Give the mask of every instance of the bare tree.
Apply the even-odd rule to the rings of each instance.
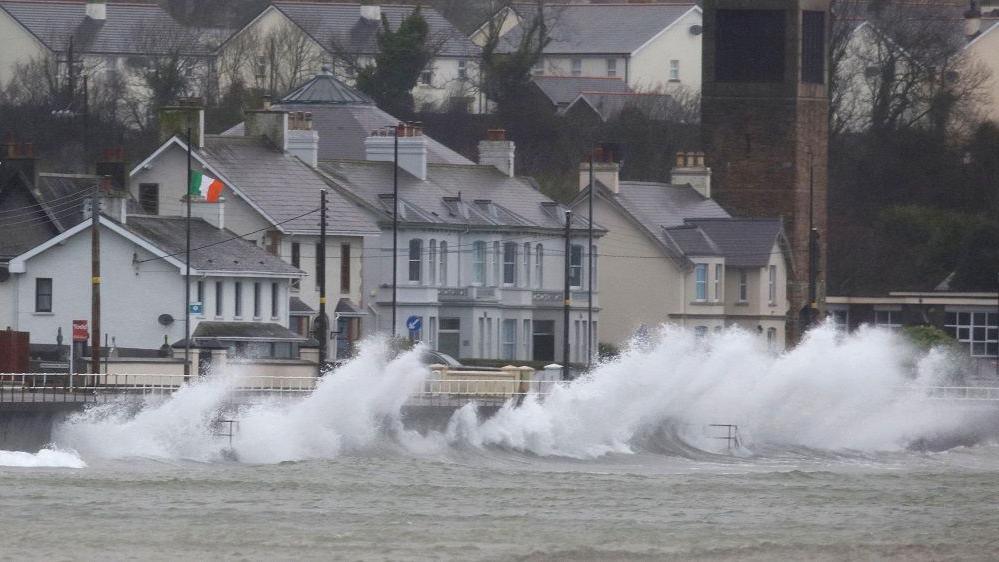
[[[866,3],[842,2],[837,6],[831,51],[833,78],[831,96],[833,133],[868,130],[880,134],[916,127],[940,133],[964,129],[976,120],[975,107],[984,93],[983,87],[988,77],[988,70],[973,62],[964,51],[965,37],[960,21],[941,15],[939,7],[885,1]]]
[[[285,21],[262,37],[259,43],[262,47],[262,52],[259,52],[254,73],[256,87],[266,91],[272,95],[284,95],[297,86],[312,73],[319,69],[322,63],[322,54],[320,46],[304,31],[295,24]]]

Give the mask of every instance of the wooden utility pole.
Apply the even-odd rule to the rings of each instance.
[[[564,235],[565,239],[564,284],[563,330],[563,380],[568,380],[570,372],[570,336],[569,332],[570,320],[571,296],[571,231],[572,211],[568,210],[565,213],[565,228]]]
[[[327,193],[325,189],[321,190],[320,212],[320,239],[317,249],[317,257],[318,262],[317,273],[320,296],[319,303],[319,314],[317,332],[319,343],[319,368],[318,375],[322,377],[324,366],[327,360],[327,338],[330,330],[327,324],[326,306],[327,302],[326,293],[326,228],[327,206]]]
[[[91,205],[92,233],[91,241],[92,251],[91,291],[92,295],[91,328],[91,373],[97,375],[100,371],[101,340],[100,342],[101,326],[100,318],[101,314],[100,291],[101,282],[100,261],[100,189],[99,184],[93,196]]]

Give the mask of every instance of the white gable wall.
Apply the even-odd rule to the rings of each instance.
[[[628,79],[629,85],[637,91],[661,90],[682,85],[694,91],[700,91],[702,79],[701,63],[703,34],[694,35],[689,31],[693,25],[701,26],[703,22],[702,13],[696,9],[683,16],[664,32],[633,53],[631,58]],[[670,81],[670,60],[679,60],[679,81]]]
[[[0,38],[3,38],[3,48],[0,48],[0,87],[5,87],[14,74],[17,65],[27,63],[33,60],[38,60],[52,52],[15,20],[6,11],[0,10]]]

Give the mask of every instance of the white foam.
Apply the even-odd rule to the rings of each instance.
[[[815,330],[794,350],[778,355],[768,352],[757,335],[733,329],[703,339],[677,327],[663,327],[655,338],[631,345],[617,360],[599,366],[581,380],[555,387],[543,401],[529,399],[519,406],[508,404],[489,420],[480,419],[473,404],[455,412],[445,433],[422,436],[402,429],[401,408],[430,373],[419,360],[420,348],[390,359],[386,341],[377,339],[363,343],[358,357],[324,378],[316,390],[304,399],[253,405],[240,409],[232,446],[237,458],[245,462],[270,463],[335,457],[344,453],[374,450],[389,441],[416,455],[448,446],[499,447],[538,455],[592,458],[611,453],[631,453],[647,435],[668,426],[667,439],[681,438],[676,450],[712,450],[722,443],[702,431],[710,424],[738,424],[744,444],[757,451],[772,447],[875,451],[896,450],[918,440],[975,428],[975,423],[966,410],[945,402],[932,402],[898,390],[906,384],[935,384],[955,362],[944,353],[919,354],[892,332],[865,328],[846,336],[826,325]],[[139,412],[116,403],[91,409],[55,428],[55,444],[82,452],[88,458],[142,457],[217,461],[229,441],[212,433],[212,425],[229,402],[232,378],[217,377],[184,388],[167,399],[146,404]],[[668,454],[675,449],[657,448]]]
[[[7,467],[42,468],[86,468],[86,463],[75,452],[51,449],[43,449],[36,453],[0,450],[0,466]]]
[[[878,451],[899,449],[918,439],[958,430],[971,424],[966,410],[949,404],[927,401],[898,389],[907,384],[935,384],[953,362],[940,352],[921,357],[895,333],[866,328],[846,337],[827,325],[810,332],[803,343],[785,355],[769,354],[756,336],[734,329],[703,339],[677,327],[663,327],[655,340],[633,345],[619,359],[597,367],[591,374],[568,385],[556,387],[543,403],[531,400],[516,408],[508,405],[492,418],[479,422],[468,408],[453,417],[447,434],[451,442],[483,446],[499,446],[536,454],[590,458],[609,453],[631,451],[637,436],[670,423],[689,443],[707,449],[720,443],[703,430],[711,424],[737,424],[744,440],[758,444],[838,450],[849,449]]]

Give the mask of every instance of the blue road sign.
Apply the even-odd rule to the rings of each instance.
[[[199,302],[189,304],[191,314],[203,314],[203,303]]]
[[[418,316],[411,316],[407,318],[406,325],[408,330],[412,332],[419,331],[422,329],[422,317]]]

